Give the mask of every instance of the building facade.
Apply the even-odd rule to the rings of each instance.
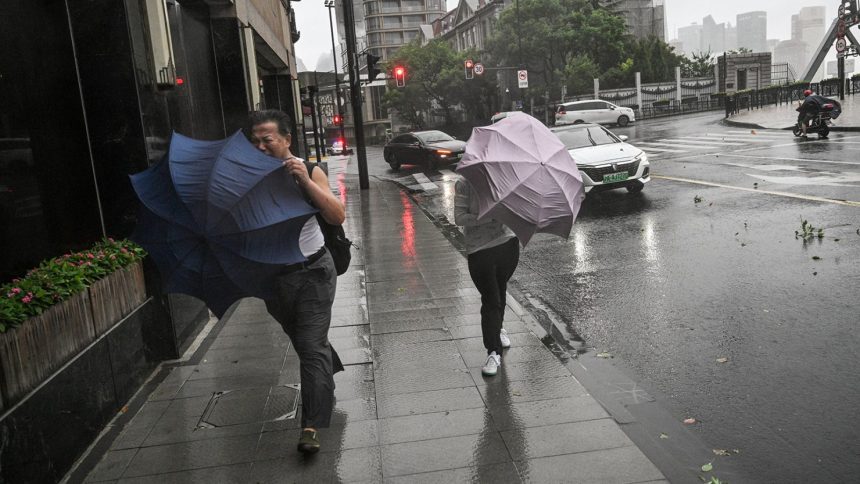
[[[767,12],[763,11],[754,11],[743,13],[737,15],[737,47],[750,49],[753,52],[769,52],[767,44]]]
[[[624,18],[629,32],[636,38],[643,39],[654,37],[666,41],[666,27],[665,8],[663,0],[601,0],[599,4],[619,14]]]
[[[365,0],[363,4],[364,8],[364,24],[366,32],[367,50],[383,59],[388,59],[401,47],[418,38],[421,31],[421,25],[427,25],[446,14],[446,5],[444,0]]]
[[[732,93],[749,89],[761,89],[771,85],[772,58],[770,53],[743,53],[741,54],[725,54],[718,57],[718,70],[719,74],[718,85],[719,92]]]

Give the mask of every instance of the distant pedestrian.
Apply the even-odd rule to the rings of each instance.
[[[470,276],[481,295],[481,326],[484,345],[488,356],[481,372],[488,377],[496,374],[501,363],[502,349],[510,346],[511,342],[503,326],[507,284],[519,262],[519,241],[511,230],[501,223],[493,219],[478,220],[478,208],[477,199],[472,196],[473,190],[469,182],[461,178],[455,184],[455,224],[464,227],[464,231]]]
[[[337,275],[333,260],[324,245],[324,237],[316,217],[310,217],[301,229],[299,243],[300,250],[308,261],[285,266],[276,280],[278,298],[265,301],[268,311],[281,325],[293,344],[300,361],[302,408],[302,432],[297,449],[304,453],[316,453],[321,448],[317,430],[329,426],[334,404],[334,374],[345,369],[328,339],[332,306],[336,290]],[[326,175],[321,168],[315,167],[310,172],[302,160],[291,153],[290,117],[277,109],[251,113],[251,142],[266,154],[280,159],[294,180],[328,223],[339,225],[345,220],[345,207],[331,192]]]

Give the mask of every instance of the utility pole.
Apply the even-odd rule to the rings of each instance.
[[[343,147],[345,153],[346,147],[346,142],[342,102],[341,99],[340,84],[337,65],[337,53],[335,44],[332,15],[332,10],[335,6],[335,0],[326,0],[325,5],[329,11],[330,28],[334,69],[336,98],[336,111],[341,120],[339,129],[340,133],[340,137],[344,144]]]
[[[369,188],[369,184],[366,153],[365,148],[363,126],[363,119],[360,80],[355,52],[356,43],[355,24],[353,5],[353,0],[343,0],[344,20],[346,31],[347,57],[351,102],[353,111],[353,121],[355,132],[360,188],[364,190]]]
[[[309,102],[311,113],[312,125],[315,148],[316,160],[318,164],[322,160],[320,150],[320,143],[318,137],[318,129],[316,113],[316,107],[315,98],[317,91],[317,86],[308,86]]]

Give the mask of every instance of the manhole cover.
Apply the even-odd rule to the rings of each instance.
[[[214,394],[198,424],[198,428],[211,428],[262,422],[291,419],[296,417],[300,392],[300,384],[269,387],[222,391]]]

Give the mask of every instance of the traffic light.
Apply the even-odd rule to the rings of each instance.
[[[464,63],[465,69],[465,78],[468,79],[473,79],[474,77],[474,62],[470,59],[466,59]]]
[[[380,73],[380,69],[375,65],[382,57],[367,53],[366,52],[367,69],[368,81],[370,82],[374,80]]]
[[[342,124],[343,120],[342,116],[338,115],[340,114],[335,114],[333,117],[333,125],[338,126]]]
[[[397,88],[398,87],[405,87],[405,81],[406,69],[402,66],[395,66],[394,70],[393,70]]]

